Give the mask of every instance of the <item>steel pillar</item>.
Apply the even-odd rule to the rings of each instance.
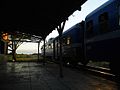
[[[63,67],[62,62],[63,61],[62,58],[63,60],[62,55],[62,37],[61,39],[63,31],[65,24],[66,20],[65,22],[64,20],[63,25],[59,25],[59,28],[58,26],[57,30],[59,34],[59,41],[60,47],[59,58],[59,62],[60,74],[61,79],[63,76],[63,70],[62,65]]]
[[[40,41],[38,41],[38,62],[40,59],[39,55],[40,56],[39,48],[40,46]]]

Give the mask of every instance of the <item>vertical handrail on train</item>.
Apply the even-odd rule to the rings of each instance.
[[[85,66],[87,64],[86,55],[86,50],[85,37],[86,32],[85,34],[86,31],[85,30],[86,26],[85,28],[86,24],[85,26],[85,21],[82,21],[81,23],[81,27],[83,31],[83,35],[82,44],[83,56],[82,55],[83,59],[82,61]]]
[[[44,56],[43,61],[43,65],[45,65],[45,59],[46,55],[45,50],[46,52],[45,47],[45,43],[46,37],[43,38],[44,45],[44,49],[43,47],[44,51],[44,55],[42,56]]]
[[[39,40],[38,43],[38,63],[40,59],[40,50],[39,49],[41,40]]]

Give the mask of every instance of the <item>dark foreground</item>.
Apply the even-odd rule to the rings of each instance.
[[[120,87],[118,83],[103,79],[104,78],[94,76],[89,74],[85,72],[74,70],[72,68],[72,70],[66,67],[63,68],[63,78],[60,78],[59,71],[59,66],[55,64],[51,63],[47,63],[44,67],[43,64],[34,62],[8,62],[5,64],[0,65],[0,90],[120,90]]]

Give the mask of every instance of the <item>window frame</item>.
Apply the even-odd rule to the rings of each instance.
[[[71,37],[69,35],[67,38],[66,44],[69,45],[71,44]]]
[[[90,20],[86,22],[86,35],[87,33],[86,37],[89,38],[93,36],[94,32],[94,25],[93,20]]]
[[[109,20],[109,14],[108,16],[109,13],[107,12],[103,12],[103,13],[99,15],[98,19],[99,25],[99,31],[102,33],[109,32],[108,26]]]

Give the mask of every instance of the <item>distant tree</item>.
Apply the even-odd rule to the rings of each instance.
[[[16,51],[20,45],[24,42],[31,42],[40,43],[41,39],[41,37],[39,36],[32,35],[18,32],[17,31],[15,32],[1,32],[0,34],[2,38],[1,39],[5,44],[6,42],[7,47],[4,49],[7,51],[11,51],[10,54],[12,54],[14,62],[15,60],[16,62]]]
[[[31,35],[26,34],[22,33],[14,32],[16,33],[10,33],[9,36],[9,40],[10,38],[8,45],[8,50],[11,51],[13,58],[14,61],[16,61],[16,51],[19,46],[24,42],[31,42]]]

